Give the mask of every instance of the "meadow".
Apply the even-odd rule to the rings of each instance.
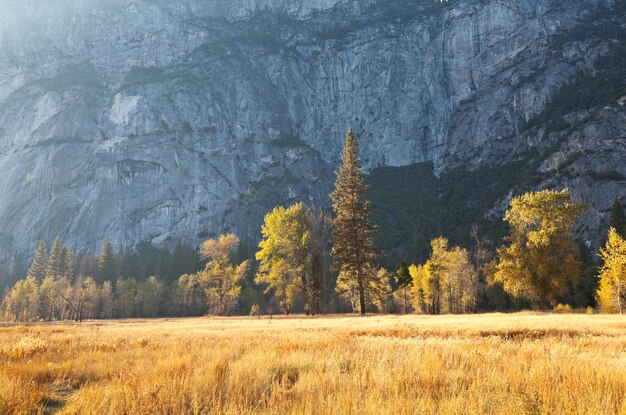
[[[80,324],[66,323],[7,326],[0,328],[0,414],[447,414],[626,414],[626,316],[604,315],[518,313],[504,314],[423,316],[419,315],[398,316],[266,317],[259,319],[248,317],[97,321]]]

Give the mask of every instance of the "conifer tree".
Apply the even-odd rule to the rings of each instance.
[[[615,199],[611,209],[610,226],[622,237],[626,237],[626,217],[622,206],[619,200]]]
[[[76,264],[74,255],[72,249],[66,248],[63,260],[63,276],[68,279],[71,283],[73,280],[75,269]]]
[[[336,188],[331,194],[335,216],[333,223],[333,253],[336,267],[339,269],[341,282],[338,286],[354,286],[358,292],[360,313],[365,314],[366,297],[369,287],[376,284],[369,283],[377,279],[377,263],[380,253],[374,244],[373,234],[376,228],[369,222],[370,203],[362,198],[368,187],[364,181],[356,141],[350,128],[347,134],[340,168],[336,173]]]
[[[407,308],[409,305],[410,299],[409,295],[413,284],[411,274],[410,276],[409,270],[406,263],[403,261],[398,269],[396,273],[397,278],[397,282],[399,293],[400,301],[402,305],[402,313],[405,314],[407,313]]]
[[[162,280],[167,282],[171,282],[170,274],[171,270],[171,255],[168,247],[166,243],[159,251],[155,261],[154,274]]]
[[[97,266],[98,278],[100,281],[104,281],[108,280],[111,281],[115,279],[116,275],[116,271],[114,254],[112,246],[109,240],[105,240],[99,256],[97,262]]]
[[[179,242],[175,248],[171,260],[171,274],[173,278],[177,279],[181,276],[187,274],[192,274],[197,271],[198,257],[196,250]]]
[[[61,244],[60,239],[56,237],[51,248],[46,267],[45,275],[54,279],[62,278],[63,274],[63,248]]]
[[[47,247],[45,241],[41,240],[39,243],[32,262],[28,270],[27,275],[32,276],[41,281],[45,277],[47,258]]]

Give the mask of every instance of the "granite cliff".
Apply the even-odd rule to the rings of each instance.
[[[273,205],[299,200],[326,206],[346,129],[351,126],[359,138],[363,160],[368,171],[431,163],[433,178],[453,171],[495,170],[485,183],[496,181],[514,165],[533,178],[514,180],[510,189],[499,189],[481,214],[486,218],[496,216],[516,191],[549,186],[570,186],[575,198],[588,204],[578,235],[592,247],[601,237],[613,199],[626,196],[626,98],[605,94],[595,101],[563,106],[569,89],[577,90],[604,73],[597,63],[613,55],[624,58],[619,48],[626,13],[621,1],[593,0],[325,0],[0,0],[0,256],[8,262],[19,252],[29,255],[40,238],[50,240],[57,236],[78,249],[97,249],[106,237],[119,247],[149,240],[156,244],[180,239],[193,244],[203,237],[230,230],[253,242],[263,216]],[[622,91],[626,80],[619,75],[612,91]]]

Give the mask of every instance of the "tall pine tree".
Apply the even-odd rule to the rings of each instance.
[[[54,241],[50,251],[46,267],[46,271],[45,273],[46,277],[51,277],[54,279],[62,278],[63,274],[63,248],[61,244],[60,239],[57,237]]]
[[[36,250],[35,255],[26,275],[28,276],[32,276],[38,279],[38,280],[42,280],[45,276],[47,259],[47,246],[44,240],[41,240]]]
[[[109,240],[105,240],[103,245],[99,256],[97,262],[97,267],[98,277],[99,281],[112,281],[116,279],[117,275],[115,263],[115,258],[112,246]]]
[[[333,252],[335,264],[340,272],[338,287],[350,287],[355,289],[358,294],[360,314],[365,314],[366,297],[374,286],[377,278],[376,269],[380,251],[375,247],[373,236],[375,228],[369,221],[370,209],[370,203],[362,198],[368,187],[364,180],[356,141],[350,128],[347,134],[340,168],[336,173],[336,187],[330,196],[333,202],[333,208],[335,215],[333,222]]]
[[[73,282],[74,275],[75,271],[76,263],[74,255],[72,249],[66,247],[63,262],[63,276],[69,280],[67,281]]]

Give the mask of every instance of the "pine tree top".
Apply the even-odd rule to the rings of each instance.
[[[334,203],[335,212],[338,214],[344,210],[337,204],[348,203],[362,203],[359,198],[367,191],[368,187],[364,180],[360,157],[359,158],[357,142],[350,128],[345,138],[345,144],[341,159],[341,165],[336,174],[336,185],[335,189],[330,196]]]
[[[32,276],[43,280],[46,269],[47,259],[47,246],[43,238],[39,243],[34,256],[32,263],[27,272],[28,276]]]

